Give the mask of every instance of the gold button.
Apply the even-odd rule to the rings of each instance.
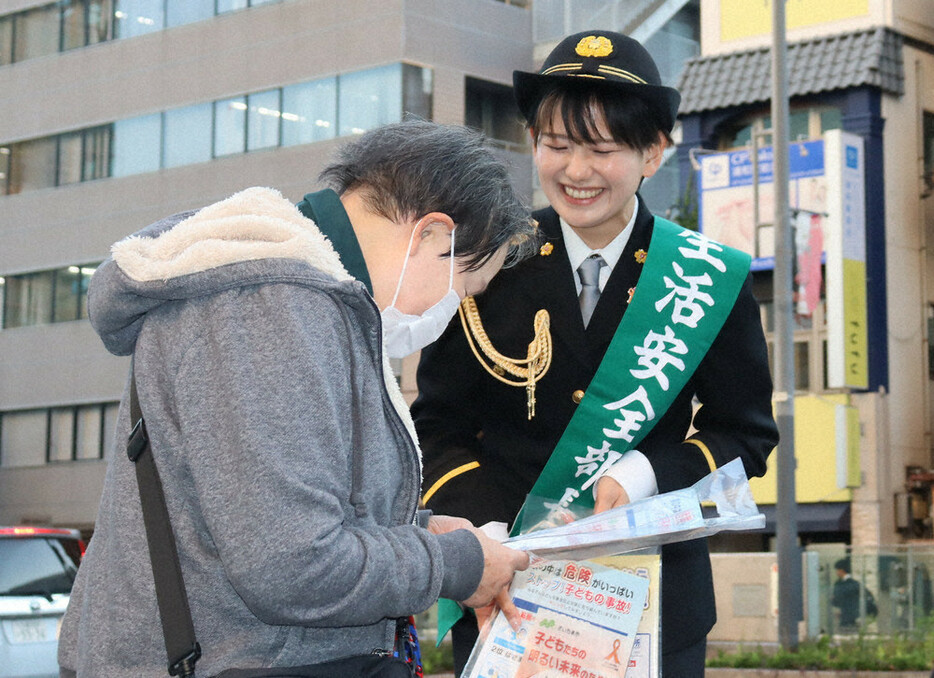
[[[501,376],[505,375],[505,369],[502,367],[498,365],[494,365],[493,368],[494,373]]]
[[[572,395],[572,399],[575,404],[580,404],[585,394],[584,390],[577,389],[579,390],[574,391]]]

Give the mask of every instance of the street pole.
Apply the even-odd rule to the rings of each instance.
[[[798,645],[798,623],[802,616],[802,566],[798,540],[795,485],[794,410],[795,373],[793,355],[793,309],[792,296],[794,251],[789,209],[788,121],[789,117],[785,25],[785,0],[773,0],[772,80],[771,115],[772,119],[775,257],[773,284],[775,323],[775,409],[780,438],[777,454],[777,538],[779,618],[778,622],[779,640],[784,649],[796,649]]]

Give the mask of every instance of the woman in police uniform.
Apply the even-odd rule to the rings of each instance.
[[[412,404],[425,464],[423,489],[426,506],[439,512],[467,517],[478,525],[493,520],[511,522],[544,467],[595,374],[633,295],[650,249],[654,218],[636,194],[641,181],[659,168],[681,98],[675,89],[662,86],[654,60],[638,42],[612,31],[589,31],[567,37],[552,51],[539,73],[514,72],[515,96],[532,134],[535,163],[550,207],[536,213],[544,243],[538,256],[498,275],[461,322],[456,319],[438,342],[423,351],[418,373],[419,398]],[[655,494],[687,487],[717,467],[739,456],[750,476],[764,474],[767,456],[778,441],[771,409],[771,383],[765,342],[749,276],[716,338],[696,371],[636,450],[629,451],[596,484],[596,511]],[[706,539],[664,546],[662,550],[662,674],[684,678],[703,675],[706,635],[716,618]],[[460,669],[476,636],[476,622],[467,616],[454,627],[455,658]],[[695,417],[692,401],[696,396],[702,406]],[[550,323],[535,316],[546,309]]]

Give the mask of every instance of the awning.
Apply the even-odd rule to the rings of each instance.
[[[789,97],[793,97],[864,86],[877,87],[889,94],[900,96],[904,91],[904,71],[902,53],[903,38],[885,27],[863,31],[834,35],[788,44]],[[753,50],[693,59],[687,62],[678,87],[682,95],[679,116],[706,111],[766,102],[771,99],[771,52],[768,47]]]

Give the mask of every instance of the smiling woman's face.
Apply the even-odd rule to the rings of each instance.
[[[554,209],[581,237],[591,247],[597,248],[606,245],[623,230],[631,217],[635,202],[634,197],[643,177],[652,176],[658,169],[662,156],[661,142],[644,151],[637,150],[613,140],[602,113],[595,112],[597,142],[592,144],[572,141],[567,134],[560,112],[556,110],[550,122],[540,133],[534,147],[534,156],[542,189]]]

